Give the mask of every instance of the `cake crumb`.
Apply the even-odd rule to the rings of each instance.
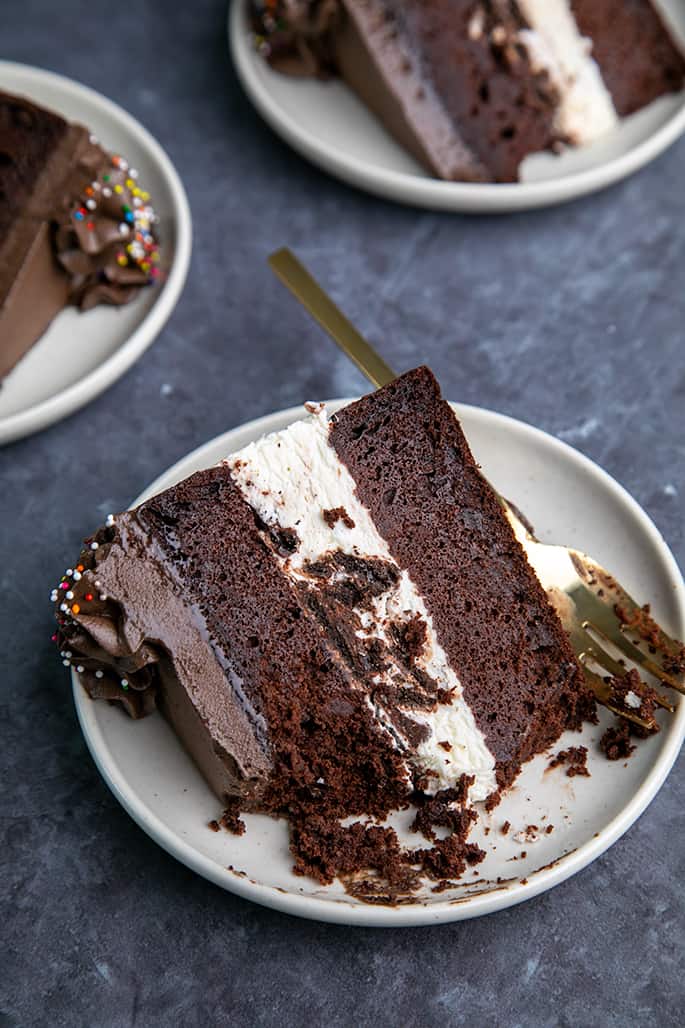
[[[570,747],[566,750],[559,751],[548,764],[548,770],[563,765],[568,765],[566,769],[566,775],[569,777],[581,776],[586,777],[591,777],[590,772],[586,765],[588,753],[587,747],[583,746]]]
[[[213,819],[208,822],[208,827],[215,833],[220,831],[220,826],[217,820]]]
[[[608,728],[602,736],[599,743],[599,747],[608,760],[615,761],[630,757],[637,747],[630,743],[630,724],[625,720],[620,720],[617,724]]]
[[[238,835],[243,835],[246,829],[246,825],[240,816],[240,812],[238,806],[231,805],[225,809],[220,820],[220,825],[233,834]]]
[[[609,683],[612,693],[611,698],[613,703],[628,714],[636,715],[652,725],[647,728],[630,721],[630,734],[640,738],[645,738],[660,731],[659,726],[655,721],[654,716],[656,710],[658,694],[654,688],[643,682],[635,668],[623,675],[610,678]]]
[[[554,830],[554,824],[550,824],[546,827],[545,832],[547,834],[551,834]]]
[[[502,825],[500,830],[502,835],[506,835],[509,833],[511,826],[510,822],[507,819]]]
[[[335,524],[339,521],[349,529],[355,529],[355,522],[348,513],[343,505],[338,507],[329,509],[322,509],[322,515],[323,519],[330,528],[334,528]]]

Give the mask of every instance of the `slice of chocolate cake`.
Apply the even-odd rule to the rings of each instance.
[[[108,154],[83,126],[68,123],[62,117],[23,98],[0,92],[0,379],[6,375],[41,336],[55,316],[68,304],[87,310],[101,303],[120,305],[128,302],[158,276],[159,251],[154,229],[155,215],[147,194],[138,185],[136,169],[131,169],[124,158]]]
[[[518,179],[521,164],[528,155],[568,144],[578,146],[592,142],[617,124],[618,119],[685,85],[685,59],[650,0],[454,0],[251,0],[252,23],[258,47],[276,69],[292,74],[340,74],[404,147],[437,176],[449,180],[508,182]]]
[[[378,819],[418,798],[424,825],[453,803],[493,801],[528,759],[595,712],[570,645],[503,513],[498,498],[479,472],[457,420],[429,370],[421,367],[327,419],[322,407],[282,432],[268,436],[126,513],[109,519],[55,589],[59,643],[65,663],[77,668],[91,697],[118,701],[136,718],[159,706],[215,791],[234,811],[264,811],[289,817],[299,866],[328,880],[338,868],[340,819],[367,814]],[[461,844],[468,830],[470,813],[457,811]],[[366,835],[353,850],[370,859]],[[389,836],[374,837],[387,857]],[[438,866],[426,856],[420,866]]]

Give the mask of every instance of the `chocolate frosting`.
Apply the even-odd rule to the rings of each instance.
[[[68,209],[59,212],[55,220],[54,243],[57,260],[70,277],[69,302],[87,311],[101,302],[119,305],[128,302],[139,288],[148,284],[158,277],[159,250],[154,227],[157,219],[148,194],[138,184],[138,174],[122,157],[108,154],[91,141],[73,172]]]
[[[102,528],[87,544],[74,568],[69,568],[53,592],[58,628],[55,640],[60,646],[65,663],[84,669],[81,673],[83,683],[92,699],[105,699],[120,703],[132,718],[139,719],[155,710],[158,684],[157,667],[162,654],[160,649],[146,642],[142,634],[126,616],[120,603],[103,592],[96,571],[96,561],[105,560],[114,539],[114,529]],[[97,551],[91,548],[92,543],[97,543]]]
[[[209,632],[202,611],[175,578],[173,568],[134,510],[111,518],[87,544],[74,568],[69,568],[53,591],[58,627],[55,637],[65,665],[75,667],[90,697],[119,703],[133,719],[141,718],[159,707],[219,797],[237,794],[248,796],[262,786],[270,764],[266,750],[265,725],[243,692],[239,678]]]
[[[251,18],[257,45],[260,52],[277,71],[297,76],[315,76],[326,77],[334,71],[335,65],[332,42],[332,34],[342,21],[343,13],[339,0],[251,0]]]
[[[0,91],[0,339],[0,377],[4,376],[42,335],[54,317],[68,304],[87,310],[100,303],[125,304],[140,290],[158,278],[160,257],[155,228],[157,219],[148,194],[140,187],[136,170],[129,167],[124,158],[107,153],[87,129],[25,99]]]

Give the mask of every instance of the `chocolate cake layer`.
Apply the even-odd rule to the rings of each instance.
[[[400,804],[409,787],[392,740],[379,734],[361,691],[356,691],[330,651],[319,623],[279,569],[250,508],[224,466],[194,475],[115,521],[116,525],[106,530],[96,550],[85,553],[82,576],[72,588],[77,608],[70,601],[71,618],[62,625],[64,644],[80,655],[86,686],[96,697],[108,680],[94,676],[97,669],[116,670],[118,690],[107,688],[106,697],[128,704],[138,688],[154,698],[220,798],[240,797],[243,809],[292,810],[312,792],[320,795],[321,812],[380,814]]]
[[[416,66],[425,89],[437,97],[451,124],[486,173],[476,176],[482,180],[516,181],[521,161],[530,153],[550,148],[561,140],[554,124],[558,93],[547,75],[533,69],[526,49],[519,43],[518,34],[526,25],[513,3],[483,2],[475,7],[472,0],[424,0],[420,3],[404,3],[399,0],[380,0],[375,7],[406,48],[409,63]],[[351,18],[358,17],[358,10],[370,6],[363,0],[352,0],[346,4]],[[462,178],[459,167],[436,169],[442,178]],[[421,135],[432,142],[431,124],[424,122],[420,126]]]
[[[153,225],[156,218],[146,193],[138,187],[136,169],[131,170],[124,158],[108,154],[83,126],[68,123],[58,115],[21,97],[0,92],[0,378],[6,375],[39,338],[56,315],[68,304],[87,310],[100,303],[124,304],[160,273],[155,265],[159,258]]]
[[[587,696],[578,664],[556,615],[503,514],[498,499],[477,468],[456,418],[428,369],[422,367],[336,414],[331,432],[331,443],[355,480],[358,493],[398,563],[407,570],[424,599],[440,641],[464,688],[465,696],[497,761],[500,784],[509,782],[523,762],[558,737],[564,727],[577,726],[595,707]]]
[[[616,126],[620,117],[683,85],[683,58],[652,4],[645,0],[611,0],[607,4],[584,0],[331,0],[251,0],[252,21],[259,50],[276,69],[291,74],[340,74],[402,145],[439,177],[453,180],[510,182],[518,179],[523,159],[540,151],[594,142]]]
[[[593,55],[598,62],[619,114],[623,116],[633,113],[664,94],[685,88],[685,57],[681,49],[676,45],[653,3],[644,0],[571,0],[572,10],[581,32],[593,40]]]
[[[200,472],[126,513],[110,518],[54,591],[63,661],[76,668],[92,697],[118,701],[136,718],[159,706],[215,791],[230,808],[223,823],[241,831],[240,810],[263,811],[288,817],[297,869],[329,881],[336,870],[352,873],[362,860],[404,888],[416,881],[417,867],[438,878],[458,873],[483,855],[465,842],[474,814],[463,805],[495,798],[528,758],[595,711],[577,664],[554,612],[512,534],[495,493],[481,477],[456,419],[430,372],[422,367],[328,419],[322,406],[309,406],[312,416],[247,446],[211,470]],[[378,822],[414,801],[423,813],[414,823],[433,848],[402,852],[393,831]],[[364,814],[376,820],[376,826],[342,826],[339,821]],[[438,837],[431,826],[449,829],[449,838]]]
[[[0,93],[0,379],[5,376],[42,333],[55,315],[67,302],[68,282],[55,261],[48,222],[54,208],[52,189],[45,190],[48,182],[63,175],[63,154],[79,146],[84,130],[72,127],[62,118],[21,98]]]

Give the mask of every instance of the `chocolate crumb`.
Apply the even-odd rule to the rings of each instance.
[[[246,825],[240,816],[240,811],[237,804],[228,806],[224,811],[220,820],[220,825],[230,832],[237,835],[243,835],[246,829]]]
[[[617,724],[608,728],[602,736],[599,744],[600,748],[608,760],[614,761],[629,758],[637,746],[630,744],[630,724],[625,719],[621,719]]]
[[[648,722],[653,722],[653,727],[646,728],[631,722],[630,733],[639,738],[645,738],[660,731],[659,726],[654,720],[654,715],[657,705],[657,693],[655,689],[642,681],[636,669],[631,669],[626,675],[614,677],[608,680],[612,691],[612,702],[627,713],[636,715]]]
[[[546,827],[545,832],[546,834],[550,834],[552,833],[554,829],[554,825],[550,824]]]
[[[210,820],[208,823],[208,827],[214,832],[220,832],[220,826],[217,820]]]
[[[335,508],[322,510],[322,515],[324,520],[329,527],[333,528],[338,521],[341,521],[346,528],[351,529],[355,528],[355,523],[343,505]]]
[[[565,764],[567,765],[566,774],[569,778],[578,776],[587,777],[591,777],[590,772],[586,766],[588,751],[586,746],[579,746],[577,747],[570,747],[566,750],[560,751],[552,758],[548,765],[548,770]]]
[[[507,819],[502,825],[500,830],[502,835],[506,835],[509,833],[511,826],[510,822]]]

